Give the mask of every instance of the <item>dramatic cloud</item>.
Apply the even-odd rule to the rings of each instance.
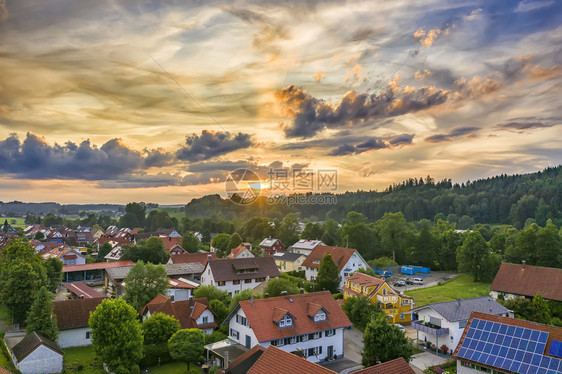
[[[178,159],[192,162],[206,160],[238,150],[247,148],[253,145],[250,135],[244,133],[232,134],[228,132],[216,132],[207,130],[203,130],[200,136],[196,134],[192,134],[186,138],[186,146],[177,151],[176,155]]]
[[[504,123],[496,125],[495,128],[499,130],[509,130],[519,132],[532,131],[530,130],[548,128],[562,124],[562,121],[555,121],[548,119],[543,119],[535,117],[529,118],[516,118]]]
[[[553,5],[556,2],[552,0],[550,1],[528,1],[522,0],[518,5],[515,10],[515,12],[520,13],[524,13],[533,11]]]
[[[293,118],[292,123],[282,125],[286,136],[290,138],[299,137],[304,138],[311,137],[327,128],[339,128],[352,125],[356,123],[372,120],[391,117],[414,112],[440,105],[446,102],[451,92],[429,87],[425,87],[417,89],[409,87],[401,89],[396,81],[392,81],[384,92],[377,94],[359,94],[354,91],[347,92],[342,98],[340,102],[335,105],[314,97],[301,88],[294,86],[289,86],[277,92],[276,97],[281,106],[282,114]]]
[[[414,134],[403,134],[388,138],[376,137],[368,139],[356,145],[352,145],[347,143],[340,146],[333,150],[328,154],[331,156],[339,156],[353,154],[357,154],[372,150],[391,148],[404,145],[411,144],[414,136]]]
[[[438,134],[425,138],[425,141],[431,143],[437,143],[442,142],[449,141],[455,138],[467,136],[474,136],[476,132],[480,130],[478,127],[461,127],[453,130],[447,134]]]
[[[49,145],[44,138],[28,133],[23,143],[14,133],[0,143],[0,171],[23,178],[42,179],[73,179],[96,180],[107,180],[162,164],[162,159],[166,159],[161,150],[145,150],[146,156],[127,147],[121,139],[112,139],[108,141],[99,148],[91,144],[88,139],[78,144],[69,141],[62,145],[57,144]]]

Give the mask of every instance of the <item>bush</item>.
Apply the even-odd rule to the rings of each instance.
[[[130,373],[133,374],[140,374],[140,369],[139,365],[135,365],[131,368]]]
[[[161,364],[173,361],[172,360],[169,351],[167,343],[159,343],[161,344],[149,345],[143,345],[143,357],[141,361],[141,365],[143,368],[158,365],[159,361]]]
[[[218,341],[223,340],[227,338],[227,335],[218,330],[216,330],[211,334],[205,335],[205,345],[210,344]]]
[[[336,293],[331,296],[335,297],[333,298],[337,300],[339,299],[343,299],[344,297],[343,298],[343,293]]]
[[[444,343],[440,348],[440,350],[443,354],[447,354],[447,353],[449,349]]]
[[[431,348],[432,343],[430,341],[426,341],[428,342],[425,342],[426,348]]]
[[[291,276],[299,278],[306,279],[305,274],[305,270],[300,270],[302,271],[292,271],[284,273]]]

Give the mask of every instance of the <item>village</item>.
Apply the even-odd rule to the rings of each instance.
[[[1,310],[2,350],[0,357],[0,373],[102,373],[106,370],[117,373],[181,373],[187,368],[189,373],[313,373],[396,374],[434,372],[439,373],[562,373],[562,327],[517,318],[507,302],[532,299],[533,304],[562,304],[562,269],[503,262],[491,283],[467,281],[468,274],[434,271],[418,265],[380,266],[369,264],[356,249],[329,245],[316,238],[302,238],[290,244],[273,237],[264,237],[257,246],[237,239],[221,248],[191,251],[183,236],[202,242],[204,236],[198,232],[180,233],[173,229],[159,229],[149,233],[141,229],[110,226],[105,228],[28,225],[17,231],[6,221],[0,228],[0,251],[2,260],[26,256],[29,263],[41,260],[50,275],[47,284],[37,292],[26,318]],[[27,281],[22,281],[21,287],[30,287]]]

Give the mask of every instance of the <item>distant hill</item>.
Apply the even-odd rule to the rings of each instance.
[[[82,205],[78,204],[72,204],[64,205],[52,202],[34,203],[27,203],[16,201],[11,202],[0,202],[0,214],[4,214],[10,216],[21,216],[29,213],[36,215],[52,213],[55,214],[62,214],[71,215],[78,214],[82,211],[113,211],[124,210],[124,205],[110,204],[86,204]]]
[[[502,175],[454,185],[449,179],[436,182],[429,177],[423,178],[411,178],[401,183],[390,186],[384,191],[359,191],[336,194],[337,203],[330,205],[294,205],[268,204],[266,197],[261,197],[251,205],[240,206],[222,198],[218,195],[209,195],[192,201],[186,205],[185,212],[188,217],[221,217],[226,219],[247,218],[257,215],[274,218],[282,218],[288,213],[295,212],[300,213],[302,217],[320,221],[330,218],[340,221],[350,211],[362,212],[369,220],[377,220],[386,212],[402,212],[407,220],[434,219],[436,215],[458,223],[457,227],[470,226],[472,222],[495,224],[511,224],[519,228],[523,227],[527,219],[534,219],[540,225],[544,225],[547,219],[552,219],[558,226],[562,225],[562,165],[529,174]]]

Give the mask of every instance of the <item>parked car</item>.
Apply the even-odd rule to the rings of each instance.
[[[405,331],[405,327],[399,324],[394,324],[394,326],[395,326],[401,331],[404,333],[405,333],[406,329]]]
[[[406,277],[405,282],[407,285],[411,285],[414,284],[412,279],[411,278],[407,278]]]
[[[412,285],[413,284],[423,285],[424,281],[423,278],[412,278],[412,283],[413,281]]]
[[[406,282],[402,280],[398,280],[394,282],[394,286],[396,286],[401,287],[406,286]]]

